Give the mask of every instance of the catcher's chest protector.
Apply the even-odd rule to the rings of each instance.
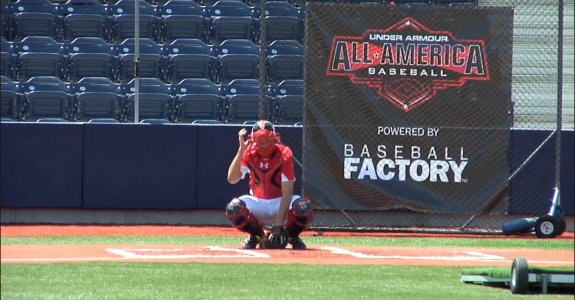
[[[284,155],[289,152],[287,148],[278,146],[269,158],[262,158],[254,148],[249,152],[248,161],[248,166],[251,172],[250,179],[250,187],[255,197],[267,199],[282,197],[281,182],[282,165],[284,161]]]

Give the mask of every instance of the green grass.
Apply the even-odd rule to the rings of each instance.
[[[477,275],[488,276],[498,278],[509,278],[511,274],[511,267],[487,267],[485,268],[470,268],[462,269],[461,274],[466,275]],[[543,267],[529,266],[530,273],[542,274],[543,273],[566,274],[573,274],[575,270],[575,267]]]
[[[491,239],[487,238],[467,239],[425,238],[390,238],[368,237],[314,237],[310,236],[303,239],[310,246],[394,246],[417,247],[458,247],[491,248],[530,249],[559,250],[574,250],[575,244],[573,240],[525,239]],[[244,237],[196,236],[104,236],[82,237],[61,237],[5,237],[1,239],[1,245],[20,244],[163,244],[180,245],[187,244],[210,245],[238,245]]]
[[[328,265],[270,264],[215,264],[193,263],[95,263],[25,264],[1,264],[1,300],[106,300],[164,299],[168,300],[191,299],[214,300],[258,299],[273,300],[278,299],[349,300],[362,299],[409,300],[414,299],[439,300],[532,299],[533,296],[513,296],[509,290],[461,283],[459,277],[461,269],[452,267],[435,267],[347,265],[332,266]],[[573,295],[539,295],[536,299],[572,299]]]

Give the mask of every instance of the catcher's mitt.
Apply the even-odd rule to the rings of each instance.
[[[287,232],[283,226],[274,226],[272,230],[265,240],[261,245],[268,249],[285,249],[288,243],[288,236]]]

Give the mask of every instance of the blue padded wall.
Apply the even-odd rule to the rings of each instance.
[[[82,148],[83,128],[82,124],[66,124],[26,123],[22,124],[14,123],[3,123],[1,130],[1,202],[3,208],[82,208]]]
[[[196,126],[176,125],[108,124],[86,123],[84,133],[84,208],[143,209],[192,209],[196,207],[197,138]]]

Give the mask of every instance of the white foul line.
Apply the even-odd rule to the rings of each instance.
[[[423,260],[451,260],[455,261],[462,260],[506,260],[506,258],[502,256],[493,255],[480,253],[476,252],[466,251],[461,252],[474,256],[451,256],[447,257],[443,256],[411,256],[393,255],[383,256],[366,254],[359,252],[352,251],[335,247],[323,247],[322,249],[330,251],[336,254],[349,255],[357,258],[378,259],[400,259]]]

